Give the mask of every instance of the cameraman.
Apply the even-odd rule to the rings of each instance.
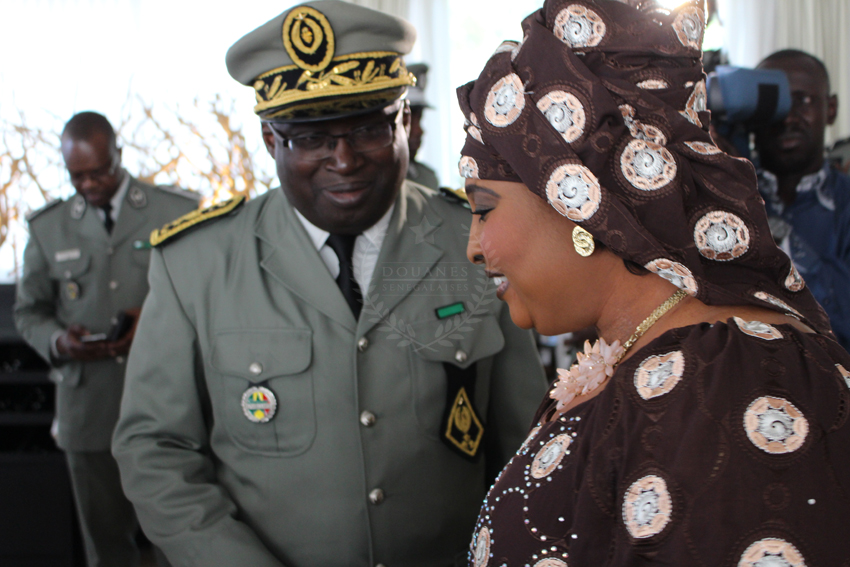
[[[781,70],[787,75],[792,101],[791,111],[782,121],[755,128],[755,139],[761,168],[758,173],[760,192],[765,200],[772,233],[777,243],[791,258],[811,291],[826,311],[839,341],[845,349],[850,349],[850,177],[830,167],[824,157],[824,135],[826,126],[834,122],[837,111],[837,96],[830,93],[829,75],[823,62],[803,51],[787,49],[770,54],[757,68]]]

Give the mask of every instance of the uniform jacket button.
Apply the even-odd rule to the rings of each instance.
[[[369,494],[369,499],[372,504],[379,505],[384,501],[385,495],[383,489],[377,488],[372,490]]]
[[[119,287],[119,283],[117,281],[113,280],[114,281],[110,281],[109,286],[111,290],[115,290]]]
[[[455,354],[455,360],[460,364],[462,364],[466,362],[468,358],[468,356],[466,352],[460,349],[458,349]]]
[[[369,345],[369,341],[366,337],[362,337],[358,340],[357,345],[358,351],[362,352],[366,351]]]
[[[257,362],[254,362],[249,365],[249,370],[251,374],[255,375],[259,375],[262,373],[263,369],[263,365]]]
[[[375,424],[376,420],[375,414],[368,410],[362,412],[360,416],[360,421],[362,425],[366,427],[370,427]]]

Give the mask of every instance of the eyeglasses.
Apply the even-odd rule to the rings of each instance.
[[[325,133],[317,132],[295,137],[288,137],[281,133],[273,122],[267,122],[274,135],[291,151],[297,159],[308,161],[321,161],[332,156],[337,145],[337,140],[343,138],[351,149],[358,153],[367,153],[384,148],[392,144],[397,123],[402,110],[403,106],[394,115],[391,120],[368,125],[354,129],[346,133],[333,135]]]
[[[112,156],[108,164],[96,169],[85,171],[69,172],[69,176],[72,186],[82,185],[87,178],[93,181],[104,181],[116,174],[121,163]]]

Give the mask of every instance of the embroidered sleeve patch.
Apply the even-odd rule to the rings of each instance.
[[[458,392],[448,417],[445,433],[445,439],[466,455],[473,457],[477,454],[484,432],[483,426],[474,409],[465,389],[461,387]]]

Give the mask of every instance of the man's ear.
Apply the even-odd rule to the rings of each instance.
[[[275,156],[275,150],[276,146],[275,137],[270,127],[267,123],[262,122],[261,124],[262,136],[265,146],[269,154],[274,158]]]
[[[410,129],[412,121],[412,116],[409,101],[405,100],[403,103],[404,105],[402,113],[402,123],[404,127],[408,137],[410,136]]]
[[[832,125],[835,121],[837,116],[838,106],[838,102],[837,95],[833,94],[828,97],[828,103],[826,119],[826,125]]]

